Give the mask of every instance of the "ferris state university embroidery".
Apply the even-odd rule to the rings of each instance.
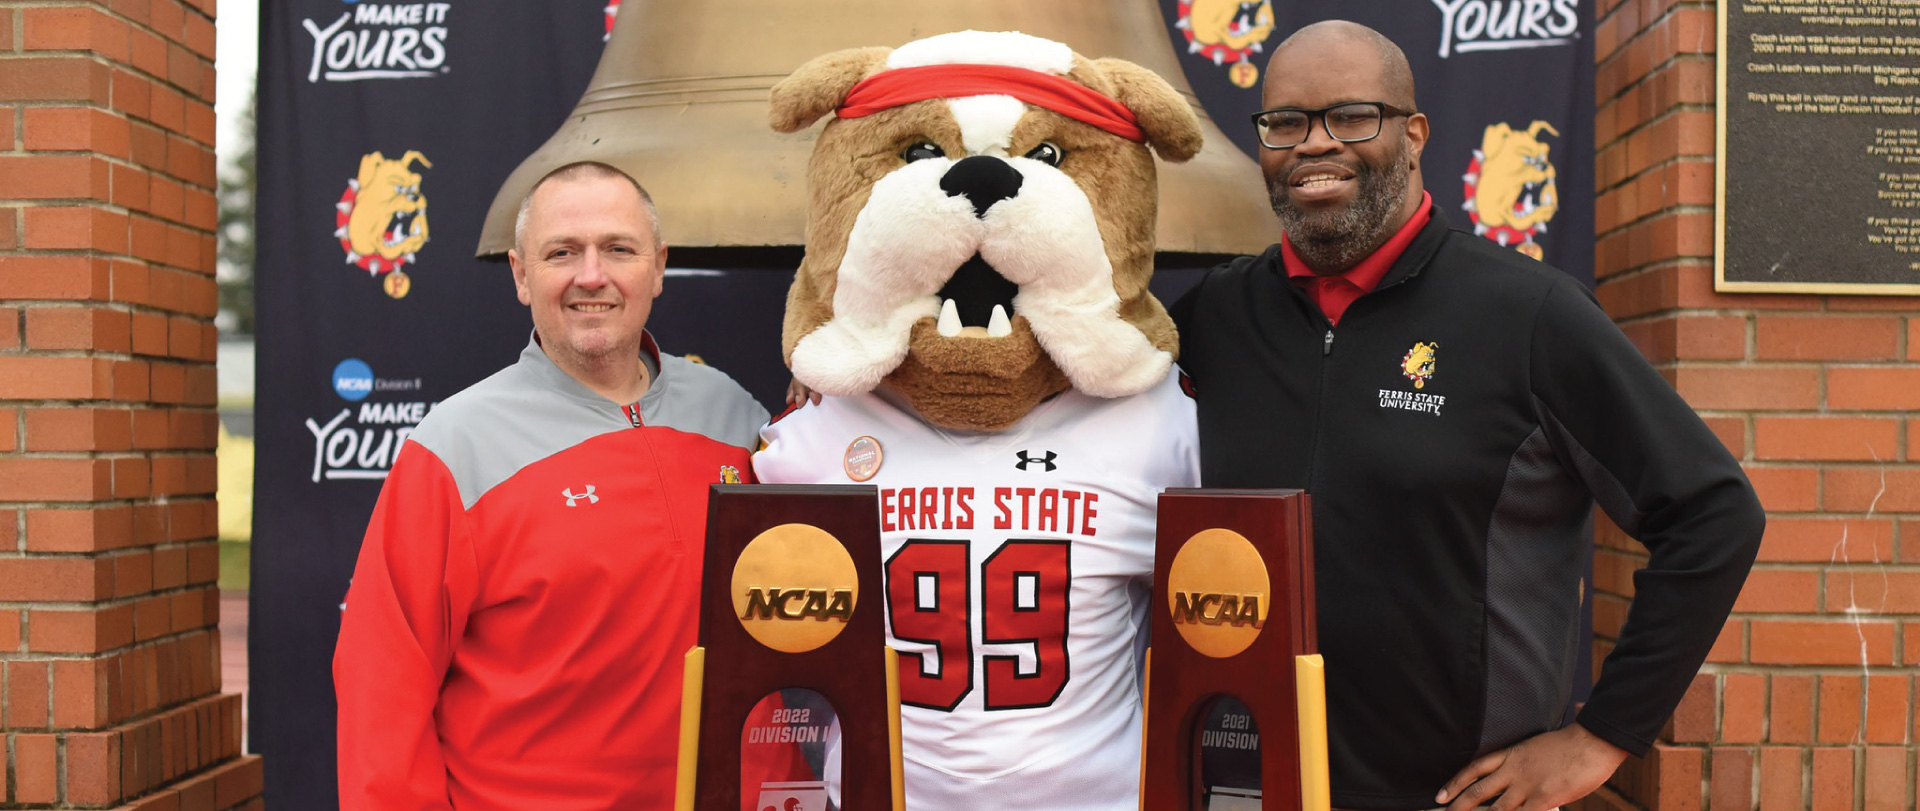
[[[1416,342],[1400,361],[1400,375],[1413,382],[1414,389],[1422,389],[1434,375],[1437,365],[1438,341],[1430,342]],[[1429,413],[1438,417],[1445,402],[1445,396],[1389,389],[1379,389],[1379,407]]]

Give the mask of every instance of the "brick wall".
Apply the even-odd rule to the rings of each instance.
[[[213,0],[104,0],[96,2],[0,0],[0,726],[6,745],[1,804],[62,808],[129,808],[195,811],[260,807],[260,761],[241,754],[239,696],[219,692],[215,524],[215,284]]]
[[[1872,811],[1915,808],[1915,666],[1920,664],[1920,418],[1920,298],[1716,293],[1713,289],[1716,7],[1711,1],[1597,0],[1597,295],[1613,317],[1743,462],[1770,515],[1759,561],[1713,653],[1651,756],[1628,762],[1603,792],[1580,806],[1591,809]],[[1596,655],[1604,655],[1620,626],[1644,550],[1602,520],[1596,562]]]

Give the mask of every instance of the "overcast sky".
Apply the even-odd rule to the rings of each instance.
[[[237,126],[253,88],[253,81],[258,61],[258,38],[259,0],[223,0],[218,4],[216,65],[217,77],[215,109],[218,123],[216,150],[223,168],[236,150]]]

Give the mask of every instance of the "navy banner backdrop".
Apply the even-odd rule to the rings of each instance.
[[[330,667],[339,614],[365,524],[386,472],[405,437],[435,403],[510,363],[529,337],[530,319],[514,295],[508,266],[471,257],[487,207],[504,178],[556,130],[590,80],[619,0],[462,0],[458,2],[378,3],[371,0],[285,0],[262,4],[259,123],[257,407],[249,719],[250,750],[266,755],[266,801],[272,809],[334,809],[334,712]],[[1591,0],[1315,0],[1307,2],[1160,0],[1171,39],[1200,101],[1244,151],[1256,149],[1247,116],[1258,110],[1267,52],[1290,32],[1311,21],[1339,15],[1375,26],[1408,51],[1434,131],[1422,163],[1437,206],[1457,225],[1544,259],[1590,283],[1593,247]],[[651,326],[667,351],[698,356],[730,372],[772,409],[787,382],[777,347],[784,293],[799,251],[763,250],[750,254],[678,249]],[[1164,299],[1179,295],[1198,273],[1167,272],[1153,287]]]
[[[1453,225],[1542,259],[1591,285],[1593,275],[1593,0],[1160,0],[1170,34],[1192,88],[1215,121],[1250,156],[1259,149],[1249,117],[1259,110],[1267,56],[1290,32],[1325,19],[1348,19],[1377,29],[1403,48],[1416,78],[1418,106],[1430,119],[1432,133],[1421,163],[1435,206]]]
[[[606,27],[602,0],[471,0],[413,3],[278,0],[262,4],[260,51],[255,524],[250,632],[249,747],[266,756],[266,803],[276,809],[326,809],[336,807],[331,659],[341,605],[364,527],[383,477],[406,434],[435,402],[509,363],[528,338],[530,320],[515,298],[507,265],[472,259],[481,220],[501,180],[551,133],[579,97],[597,61]]]

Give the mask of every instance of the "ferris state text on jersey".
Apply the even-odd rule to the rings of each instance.
[[[924,487],[886,487],[879,490],[881,527],[883,532],[926,530],[972,530],[978,527],[1006,531],[1054,533],[1092,537],[1098,536],[1099,491],[1064,488],[996,486],[978,496],[982,512],[976,519],[976,487],[928,486]]]
[[[1168,487],[1198,486],[1199,476],[1194,404],[1171,374],[1162,384],[1134,397],[1104,400],[1071,389],[1041,404],[1008,429],[996,432],[950,431],[925,422],[887,392],[827,398],[790,412],[762,430],[763,449],[753,457],[757,479],[768,483],[867,484],[877,489],[887,638],[898,653],[907,807],[931,809],[1006,807],[1075,811],[1137,809],[1142,713],[1139,665],[1151,585],[1156,499]]]

